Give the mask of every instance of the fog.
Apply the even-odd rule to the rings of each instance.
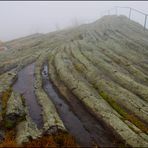
[[[55,1],[42,1],[44,2],[38,1],[19,1],[0,1],[0,40],[5,41],[11,40],[17,38],[31,34],[36,33],[46,33],[59,29],[65,28],[71,26],[75,24],[79,24],[92,22],[100,18],[104,11],[109,9],[115,6],[130,7],[137,9],[144,12],[148,14],[148,2],[144,1],[143,2],[139,1],[84,1],[59,1],[61,2]],[[134,18],[135,17],[139,22],[143,24],[144,20],[143,16],[139,15],[135,13],[132,17]],[[123,13],[127,14],[129,13],[125,11]]]

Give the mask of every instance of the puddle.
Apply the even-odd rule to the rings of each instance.
[[[35,63],[31,63],[33,64],[30,64],[24,68],[20,71],[18,73],[18,78],[16,82],[13,86],[13,90],[21,94],[23,94],[24,97],[27,105],[29,109],[29,112],[30,116],[35,123],[37,124],[38,128],[41,128],[43,126],[43,122],[41,114],[41,108],[38,103],[36,99],[36,95],[35,97],[33,82],[34,84],[34,73]]]
[[[49,80],[47,73],[48,69],[48,68],[45,64],[44,69],[44,71],[42,72],[44,88],[45,92],[49,95],[55,105],[58,112],[61,118],[64,123],[65,126],[70,133],[70,134],[74,135],[76,139],[81,145],[86,146],[91,146],[92,144],[91,145],[92,140],[88,132],[89,131],[86,131],[81,122],[77,117],[70,109],[68,105],[66,103],[57,93],[53,86]]]
[[[76,99],[77,98],[72,95],[69,95],[69,100],[68,102],[63,98],[55,87],[49,79],[48,74],[48,66],[46,65],[44,65],[42,73],[44,88],[45,92],[49,95],[55,105],[58,112],[65,126],[68,130],[70,134],[71,134],[76,138],[77,142],[83,146],[92,146],[92,143],[98,143],[96,144],[102,147],[113,147],[117,146],[117,144],[113,144],[113,141],[119,143],[121,143],[119,141],[115,140],[115,138],[111,132],[104,127],[102,123],[98,123],[100,122],[94,118],[83,106],[80,102],[80,101]]]

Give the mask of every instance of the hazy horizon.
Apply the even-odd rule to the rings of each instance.
[[[79,24],[92,22],[100,18],[102,12],[111,8],[115,6],[119,6],[130,7],[137,9],[144,12],[148,14],[148,2],[144,1],[89,1],[36,1],[12,1],[14,2],[8,1],[0,1],[0,19],[1,17],[0,26],[0,40],[4,41],[13,40],[13,39],[29,35],[36,33],[46,33],[71,26],[75,23]],[[141,17],[143,16],[136,16],[141,24],[142,23],[143,23],[144,18]],[[148,21],[147,24],[148,26]]]

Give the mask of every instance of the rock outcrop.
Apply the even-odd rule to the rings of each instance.
[[[6,47],[5,47],[3,42],[1,40],[0,42],[0,51],[8,50],[7,49]]]
[[[5,117],[5,122],[7,123],[5,123],[8,127],[12,126],[13,128],[14,124],[15,124],[20,120],[24,119],[25,117],[24,104],[23,104],[21,96],[16,92],[12,92],[10,97],[7,103],[7,109]]]
[[[41,72],[42,66],[46,59],[46,51],[39,59],[36,63],[35,70],[35,93],[37,97],[38,101],[42,108],[42,113],[44,125],[44,127],[43,127],[45,132],[51,133],[50,130],[53,130],[51,129],[57,127],[57,131],[59,129],[65,131],[66,131],[66,129],[56,110],[56,109],[49,96],[47,96],[47,95],[44,91],[42,87],[42,79]]]
[[[25,120],[22,121],[17,125],[16,130],[17,132],[16,137],[16,141],[18,145],[22,145],[24,143],[29,142],[30,139],[36,139],[42,136],[42,130],[39,130],[36,125],[32,120],[29,115],[28,110],[27,106],[26,108],[25,106],[25,114],[26,112]]]

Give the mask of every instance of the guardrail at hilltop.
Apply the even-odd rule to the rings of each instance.
[[[133,16],[135,12],[136,13],[142,15],[144,18],[143,24],[140,22],[139,23],[143,25],[144,29],[145,31],[147,28],[147,22],[148,14],[145,13],[136,9],[129,7],[123,7],[115,6],[117,7],[113,7],[113,8],[103,12],[103,16],[105,12],[105,15],[113,15],[111,14],[117,15],[121,15],[120,11],[121,13],[121,9],[123,9],[127,11],[127,15],[126,16],[131,20],[137,21],[137,19],[132,19],[132,14]],[[121,14],[124,15],[126,14]]]

